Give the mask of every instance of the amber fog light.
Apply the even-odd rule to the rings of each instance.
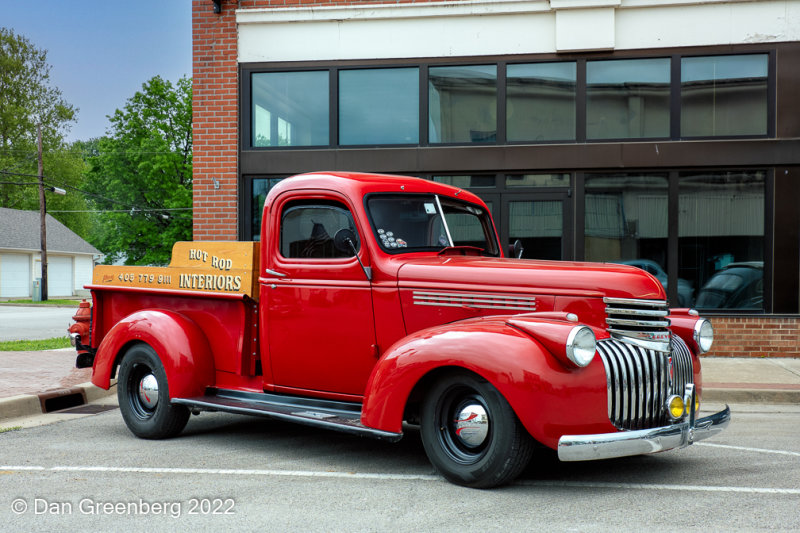
[[[680,396],[674,395],[669,398],[667,403],[668,411],[670,415],[673,420],[678,420],[684,416],[686,409],[684,401]]]

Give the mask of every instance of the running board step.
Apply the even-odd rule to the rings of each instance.
[[[219,411],[268,417],[341,432],[395,442],[402,438],[403,433],[393,433],[366,427],[361,422],[361,404],[355,403],[332,401],[264,393],[255,393],[212,388],[203,396],[188,398],[173,398],[171,403],[184,405],[206,411]]]

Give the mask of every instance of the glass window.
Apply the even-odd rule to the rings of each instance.
[[[538,174],[510,175],[506,176],[506,187],[532,187],[536,188],[559,187],[570,187],[570,174],[566,173],[559,173],[557,174]]]
[[[351,253],[338,250],[334,245],[333,238],[340,229],[350,229],[356,236],[356,249],[360,248],[353,219],[349,211],[336,205],[324,205],[291,205],[286,208],[282,216],[281,227],[281,254],[288,258],[300,258],[323,259],[351,257]]]
[[[432,176],[433,181],[443,183],[461,188],[480,188],[495,187],[496,180],[494,175],[454,175],[450,176]]]
[[[533,141],[574,140],[576,136],[575,130],[576,118],[576,62],[561,62],[555,63],[521,64],[508,65],[506,82],[507,100],[507,141]]]
[[[520,240],[523,246],[522,258],[556,260],[562,260],[563,210],[563,200],[537,200],[533,201],[509,201],[509,242]]]
[[[481,206],[443,197],[425,194],[405,194],[401,195],[371,195],[366,203],[377,241],[385,251],[393,253],[416,251],[439,251],[444,248],[456,246],[470,246],[478,248],[486,255],[499,255],[493,226],[488,212]]]
[[[587,260],[613,262],[634,266],[653,274],[667,290],[668,178],[666,174],[591,174],[586,176],[585,187],[585,256]],[[677,293],[678,301],[676,307],[689,307],[693,304],[694,290],[692,283],[685,279],[678,279]]]
[[[743,135],[767,135],[768,83],[768,54],[723,56],[687,57],[681,59],[681,137],[700,137]]]
[[[679,276],[688,280],[698,289],[695,307],[709,309],[763,309],[763,290],[765,197],[765,171],[737,171],[735,172],[685,173],[680,174],[679,219]]]
[[[299,71],[295,72],[252,73],[252,147],[299,146],[312,146],[329,145],[329,71]]]
[[[587,139],[596,139],[668,138],[670,134],[670,62],[668,58],[591,61],[586,62],[587,76]]]
[[[256,178],[252,180],[252,193],[251,197],[252,217],[251,225],[252,237],[254,241],[261,241],[261,225],[264,205],[266,197],[271,188],[284,178]]]
[[[484,143],[496,141],[497,80],[497,65],[468,66],[434,67],[429,68],[429,143]]]
[[[386,68],[378,69],[344,70],[339,72],[339,144],[344,145],[398,144],[417,144],[419,140],[419,68]]]

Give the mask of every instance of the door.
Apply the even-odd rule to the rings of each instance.
[[[268,339],[262,339],[262,354],[268,354],[275,388],[279,391],[302,394],[310,391],[362,396],[367,380],[376,360],[377,351],[374,326],[371,282],[353,254],[339,250],[333,245],[333,238],[340,229],[348,229],[356,235],[354,244],[364,263],[368,265],[368,257],[361,245],[360,233],[347,206],[341,201],[320,198],[315,200],[284,201],[269,215],[280,219],[271,221],[273,227],[280,223],[280,231],[269,235],[268,270],[264,276],[261,294],[266,297]]]
[[[60,297],[73,295],[73,259],[69,256],[54,256],[48,255],[48,297]]]
[[[523,247],[522,259],[571,260],[573,256],[572,235],[572,219],[571,204],[568,191],[556,192],[520,194],[507,193],[501,195],[501,235],[508,244],[520,240]]]
[[[27,298],[31,296],[31,273],[30,256],[26,254],[5,253],[0,255],[0,296],[5,297]]]

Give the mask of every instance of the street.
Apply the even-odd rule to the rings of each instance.
[[[47,339],[57,337],[66,337],[69,325],[73,322],[72,317],[76,312],[80,302],[76,301],[74,307],[28,306],[0,306],[0,341]]]
[[[467,528],[478,531],[542,531],[700,530],[707,531],[800,530],[800,405],[732,405],[734,420],[724,433],[688,448],[656,455],[587,463],[560,463],[549,453],[541,453],[517,482],[508,487],[483,491],[453,486],[435,475],[424,453],[417,432],[411,429],[400,443],[391,444],[264,419],[234,415],[204,413],[192,419],[180,437],[162,442],[136,439],[127,430],[117,409],[45,426],[0,433],[0,531],[119,530],[135,526],[140,530],[247,531],[455,531]]]

